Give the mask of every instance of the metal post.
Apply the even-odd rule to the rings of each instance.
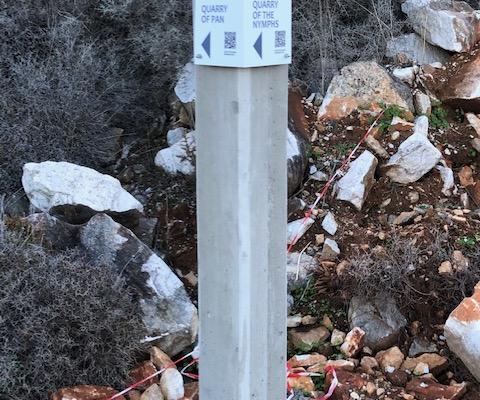
[[[287,103],[287,64],[257,68],[223,68],[197,65],[196,137],[197,141],[197,189],[200,333],[200,398],[204,400],[280,400],[285,398],[286,390],[286,206],[287,192],[286,159]]]

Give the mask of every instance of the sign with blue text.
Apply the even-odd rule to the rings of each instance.
[[[291,15],[292,11],[291,0],[195,0],[194,17],[194,59],[196,65],[203,65],[246,68],[285,64],[290,64],[292,59],[291,48]]]

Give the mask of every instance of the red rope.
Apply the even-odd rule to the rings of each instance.
[[[328,191],[335,180],[339,174],[345,170],[349,164],[353,156],[359,148],[365,141],[372,131],[375,126],[383,115],[384,113],[384,109],[377,117],[370,127],[355,147],[350,153],[344,160],[341,165],[329,179],[325,184],[322,189],[317,195],[317,198],[315,202],[306,213],[301,225],[298,230],[296,234],[287,249],[287,253],[291,253],[292,249],[299,239],[299,234],[303,225],[305,225],[312,214],[314,209],[317,205],[320,200],[325,197]]]

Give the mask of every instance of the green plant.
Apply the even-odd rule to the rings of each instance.
[[[292,291],[292,295],[294,299],[294,305],[295,311],[301,311],[305,314],[313,315],[317,315],[316,302],[315,296],[316,294],[312,279],[307,281],[306,286],[297,288]]]
[[[314,383],[316,391],[322,391],[324,390],[325,382],[325,374],[321,373],[320,376],[313,376],[312,379]]]
[[[462,236],[457,239],[457,243],[462,246],[469,248],[474,248],[479,240],[480,240],[480,235],[478,234],[476,234],[472,236]]]
[[[379,132],[382,133],[386,132],[390,126],[394,117],[406,118],[406,110],[396,105],[390,105],[380,104],[383,110],[383,114],[378,123]]]
[[[333,145],[334,149],[336,150],[337,154],[339,157],[343,157],[347,155],[355,146],[355,143],[349,142],[341,142]]]
[[[430,126],[435,129],[445,129],[449,127],[449,124],[447,120],[448,115],[448,111],[444,108],[443,109],[442,105],[437,103],[437,104],[433,105],[432,107],[432,111],[429,119],[430,121]]]

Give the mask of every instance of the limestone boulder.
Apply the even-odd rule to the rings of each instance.
[[[435,92],[438,98],[444,103],[454,108],[460,108],[466,111],[470,111],[476,113],[480,113],[480,45],[478,45],[470,54],[459,57],[453,62],[447,65],[447,70],[444,78],[435,81],[431,84],[441,88]]]
[[[24,222],[28,225],[33,236],[41,241],[43,245],[49,248],[57,250],[63,250],[73,248],[78,245],[81,226],[67,223],[47,213],[34,213],[23,219]]]
[[[411,64],[415,63],[419,65],[430,64],[438,62],[444,64],[450,59],[450,54],[444,50],[434,46],[427,42],[419,35],[415,33],[402,35],[391,39],[387,42],[386,56],[393,59],[396,62],[400,64]]]
[[[123,223],[131,226],[136,224],[143,210],[142,204],[123,188],[117,179],[89,168],[66,162],[45,161],[40,163],[28,163],[24,165],[22,180],[23,188],[33,207],[41,211],[60,217],[70,223],[84,223],[93,215],[97,213],[106,213]]]
[[[160,150],[155,157],[155,165],[159,167],[167,173],[173,175],[179,174],[192,175],[195,173],[195,156],[196,148],[195,131],[190,131],[192,132],[185,133],[182,138],[178,140],[178,137],[174,138],[176,141],[171,140],[173,144],[166,148]]]
[[[336,120],[341,119],[360,107],[369,107],[374,103],[382,102],[388,105],[396,105],[405,109],[413,111],[413,103],[411,91],[403,82],[394,81],[387,71],[375,62],[356,62],[343,68],[338,75],[334,77],[329,86],[326,94],[318,113],[318,117],[322,120]]]
[[[473,296],[463,300],[460,304],[450,315],[445,324],[444,333],[449,347],[464,363],[477,380],[480,381],[480,283],[477,283]]]
[[[194,342],[196,338],[198,327],[197,310],[189,298],[182,282],[171,270],[166,263],[134,235],[131,231],[117,223],[105,214],[97,214],[80,230],[80,241],[87,254],[92,260],[110,265],[122,275],[133,289],[138,300],[143,322],[148,335],[153,339],[152,344],[157,345],[171,356],[176,355]]]
[[[462,52],[469,51],[478,40],[480,14],[471,7],[465,2],[461,1],[439,0],[407,0],[402,5],[402,10],[407,16],[409,22],[417,33],[428,42],[443,49],[454,52]]]
[[[390,158],[387,164],[387,176],[394,182],[405,184],[414,182],[418,180],[435,167],[439,163],[442,158],[442,153],[428,140],[428,126],[429,122],[427,116],[421,116],[416,121],[413,134],[404,141],[399,147],[397,153]]]
[[[365,345],[375,351],[386,349],[394,345],[397,341],[401,332],[405,328],[407,321],[398,308],[395,302],[392,298],[382,296],[372,300],[356,296],[350,301],[348,315],[351,328],[360,327],[365,333],[364,339]]]

